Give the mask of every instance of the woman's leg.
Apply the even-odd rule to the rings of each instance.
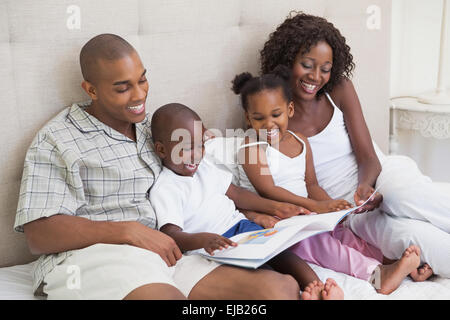
[[[386,258],[397,260],[401,258],[406,248],[413,244],[421,248],[421,263],[427,263],[433,270],[435,274],[450,278],[450,245],[450,234],[443,231],[430,223],[408,218],[392,217],[378,210],[370,212],[349,216],[343,225],[348,227],[358,236],[364,240],[380,249]]]
[[[376,267],[382,263],[382,256],[381,252],[378,253],[379,259],[365,255],[356,249],[341,243],[338,239],[334,238],[331,232],[326,232],[303,240],[290,248],[294,253],[304,260],[338,272],[341,272],[363,280],[368,280]],[[356,240],[352,242],[356,246]]]
[[[445,232],[450,233],[450,193],[442,188],[437,184],[432,182],[430,178],[422,174],[414,161],[410,158],[403,156],[388,156],[383,163],[381,172],[377,181],[377,186],[381,186],[379,191],[383,196],[383,201],[380,208],[385,212],[392,216],[410,218],[428,222],[439,228]]]

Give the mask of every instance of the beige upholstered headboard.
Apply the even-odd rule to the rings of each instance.
[[[383,150],[387,150],[388,132],[390,1],[384,0],[144,0],[113,1],[109,0],[0,0],[0,109],[0,267],[28,262],[36,258],[30,255],[23,234],[13,233],[13,227],[24,158],[27,149],[38,129],[60,110],[71,103],[88,99],[80,87],[81,79],[78,62],[80,47],[93,36],[102,33],[115,33],[130,41],[138,50],[149,72],[150,92],[149,99],[150,111],[167,102],[182,102],[196,109],[209,127],[223,129],[240,127],[243,123],[237,97],[230,90],[230,81],[236,73],[248,70],[256,73],[259,69],[259,51],[270,33],[294,9],[326,17],[336,25],[348,40],[357,65],[354,79],[372,135]]]

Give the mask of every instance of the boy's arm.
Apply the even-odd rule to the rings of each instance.
[[[169,223],[161,227],[160,231],[166,234],[176,241],[176,243],[182,252],[204,248],[209,254],[213,255],[213,250],[221,250],[228,247],[229,245],[236,246],[237,244],[229,239],[214,233],[188,233],[184,232],[180,227]]]

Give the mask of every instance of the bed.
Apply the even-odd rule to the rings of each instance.
[[[336,280],[344,291],[346,300],[383,300],[387,299],[391,300],[400,299],[404,300],[408,299],[421,300],[435,300],[450,299],[450,279],[435,276],[431,280],[424,282],[416,283],[408,279],[404,280],[400,287],[389,296],[377,294],[375,290],[368,282],[312,264],[309,264],[318,275],[320,279],[324,280],[331,277]],[[0,268],[0,300],[42,300],[43,298],[34,296],[31,289],[32,285],[32,281],[30,272],[35,261],[27,264],[14,266],[10,267]]]
[[[2,0],[0,4],[0,69],[2,70],[0,104],[2,114],[0,124],[0,299],[37,299],[31,292],[31,270],[37,257],[30,254],[23,234],[13,232],[13,228],[25,153],[35,134],[49,119],[71,103],[88,99],[80,87],[82,76],[77,62],[81,46],[93,36],[102,33],[114,33],[123,37],[135,46],[149,71],[151,94],[149,101],[150,111],[165,103],[176,101],[189,105],[197,111],[208,127],[224,131],[228,128],[240,128],[244,126],[244,119],[237,97],[229,90],[230,82],[234,75],[243,71],[259,72],[259,51],[269,35],[291,10],[300,10],[325,17],[334,23],[346,37],[351,47],[357,67],[353,78],[373,138],[384,152],[388,151],[389,113],[390,0],[347,0],[343,1],[275,0],[151,0],[112,1],[108,0],[41,0]],[[370,285],[362,281],[318,267],[313,266],[321,278],[334,277],[344,289],[347,299],[450,299],[450,280],[437,277],[424,283],[416,283],[406,280],[396,292],[388,297],[377,295]]]

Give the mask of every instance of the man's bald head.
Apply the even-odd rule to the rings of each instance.
[[[101,71],[98,67],[98,60],[117,60],[136,52],[134,48],[125,40],[119,36],[112,34],[101,34],[89,40],[82,48],[80,54],[80,62],[81,70],[84,80],[95,84],[98,75]]]
[[[181,128],[186,129],[193,128],[194,121],[201,121],[201,118],[191,109],[183,104],[175,103],[170,103],[163,106],[156,110],[152,117],[151,124],[152,137],[154,142],[159,141],[163,143],[169,142],[173,131]]]

